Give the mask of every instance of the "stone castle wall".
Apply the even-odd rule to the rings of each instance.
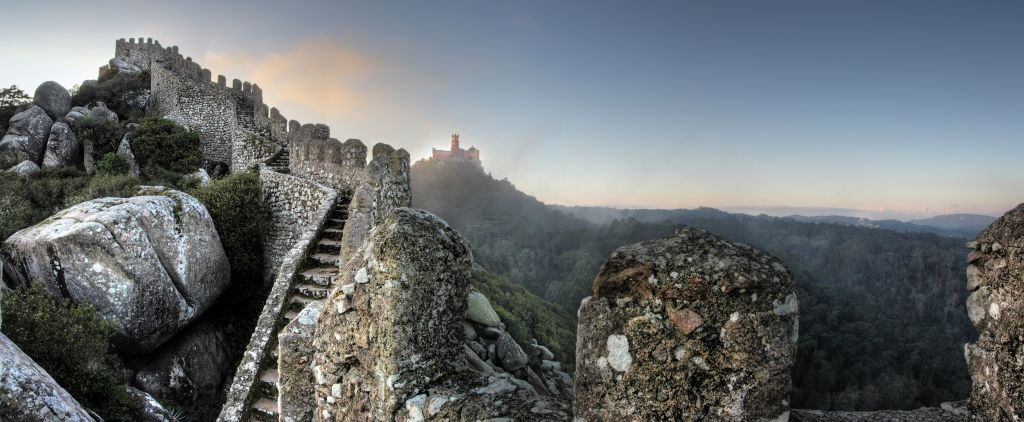
[[[306,179],[278,173],[261,166],[260,177],[263,186],[264,202],[271,211],[271,219],[268,223],[265,245],[265,274],[269,277],[274,277],[277,269],[285,256],[295,245],[307,228],[322,225],[337,193],[334,189]],[[323,210],[325,202],[328,207],[327,211]]]
[[[232,172],[244,171],[255,165],[265,161],[271,158],[283,149],[281,145],[268,139],[267,137],[239,127],[234,130],[232,138],[232,158],[230,167]]]
[[[312,179],[341,191],[353,191],[358,184],[362,183],[365,179],[367,148],[359,139],[349,139],[343,143],[333,138],[305,138],[297,137],[291,141],[290,169],[291,173],[297,176]]]

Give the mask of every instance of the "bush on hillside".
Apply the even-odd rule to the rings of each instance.
[[[83,141],[88,140],[92,141],[94,158],[103,156],[108,153],[116,152],[122,138],[126,131],[121,124],[102,119],[98,119],[91,116],[86,116],[76,121],[72,129],[78,138]]]
[[[104,155],[96,165],[96,175],[125,175],[129,173],[130,169],[128,161],[115,153],[111,152]]]
[[[133,195],[137,191],[138,179],[126,175],[90,177],[80,170],[68,167],[47,168],[26,178],[10,172],[0,172],[0,239],[5,239],[17,231],[40,222],[65,207],[96,198],[113,196],[124,197]]]
[[[188,174],[196,172],[202,162],[202,155],[198,134],[189,131],[170,120],[155,117],[151,117],[142,120],[139,127],[130,134],[130,144],[139,166],[144,169],[154,166],[180,174]]]
[[[124,121],[136,121],[144,116],[144,111],[138,103],[137,97],[150,89],[150,75],[148,71],[134,74],[121,73],[115,70],[111,70],[100,76],[96,84],[86,85],[79,87],[72,97],[72,106],[86,106],[98,101],[103,102],[108,108],[116,113]]]
[[[525,347],[533,339],[546,346],[556,355],[556,359],[563,361],[571,368],[575,361],[576,320],[572,315],[559,306],[549,302],[529,292],[525,288],[484,270],[473,269],[471,284],[488,298],[492,306],[506,325],[507,332],[519,343]]]
[[[250,172],[232,174],[219,180],[212,180],[204,186],[194,189],[189,193],[196,198],[206,207],[214,222],[230,263],[232,271],[232,279],[236,281],[245,280],[261,281],[263,265],[263,247],[262,240],[265,223],[269,218],[269,212],[265,207],[262,200],[262,186],[258,175]]]
[[[2,300],[3,323],[2,332],[47,372],[77,400],[83,405],[97,413],[106,420],[117,421],[131,421],[130,399],[124,392],[124,381],[114,367],[108,343],[114,329],[89,305],[77,305],[67,299],[56,298],[38,284],[29,288],[5,294]]]

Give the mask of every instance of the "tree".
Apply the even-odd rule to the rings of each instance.
[[[0,89],[0,107],[14,107],[28,103],[33,99],[22,90],[15,85],[11,85],[10,88]]]

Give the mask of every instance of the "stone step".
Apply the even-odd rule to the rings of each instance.
[[[322,238],[326,238],[336,240],[341,240],[343,235],[343,230],[335,228],[325,228],[322,233]]]
[[[328,222],[332,227],[342,229],[347,221],[347,218],[337,217],[331,217],[333,218],[329,218]]]
[[[267,397],[278,397],[279,395],[278,382],[269,382],[261,380],[259,381],[256,387],[258,394]]]
[[[285,313],[283,322],[282,327],[288,324],[292,320],[298,316],[299,312],[295,310],[289,309],[285,311]]]
[[[279,409],[276,399],[272,399],[265,397],[259,397],[252,405],[251,410],[252,408],[251,416],[252,420],[262,422],[271,422],[269,421],[277,422],[278,419]]]
[[[318,245],[317,252],[322,253],[331,253],[336,254],[340,252],[342,244],[342,242],[338,240],[326,239],[322,239],[318,241]]]
[[[323,286],[330,286],[338,273],[338,268],[333,266],[328,268],[314,268],[305,270],[300,273],[300,279],[301,281],[315,284]]]
[[[272,383],[276,384],[279,380],[279,374],[278,370],[275,366],[274,368],[270,368],[266,369],[260,373],[260,381],[263,382]]]
[[[296,291],[301,295],[308,298],[313,299],[322,299],[326,298],[330,291],[329,287],[320,286],[315,284],[300,284],[296,286]]]
[[[311,256],[310,258],[312,262],[319,266],[333,266],[335,267],[339,265],[340,259],[339,255],[335,254],[317,253]]]
[[[287,306],[287,309],[292,310],[298,312],[305,308],[305,306],[312,302],[317,300],[304,297],[300,295],[295,295],[291,297]]]

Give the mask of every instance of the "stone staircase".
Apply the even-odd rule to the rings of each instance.
[[[290,172],[289,162],[290,152],[288,148],[283,148],[281,151],[267,162],[267,166],[273,170],[279,173],[285,174],[289,174]]]
[[[285,313],[280,321],[270,342],[270,350],[259,371],[259,381],[255,390],[255,399],[251,407],[249,420],[266,422],[279,420],[278,380],[279,382],[277,335],[308,303],[324,301],[333,287],[339,271],[341,241],[351,197],[339,196],[316,242],[316,248],[303,264],[299,277],[285,301]],[[287,171],[287,156],[284,157],[284,166]]]

